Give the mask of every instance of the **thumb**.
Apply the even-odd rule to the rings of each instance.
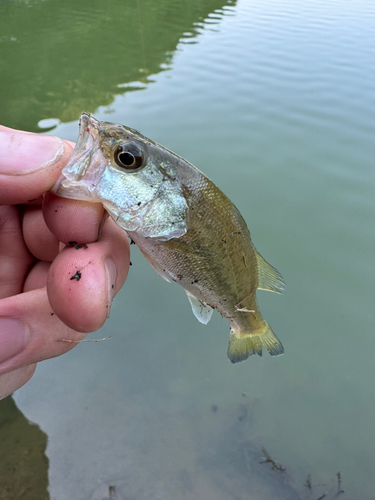
[[[62,169],[68,161],[73,148],[70,142],[64,141],[57,137],[37,134],[15,130],[0,125],[0,205],[7,205],[25,203],[38,197],[51,188],[57,180]]]

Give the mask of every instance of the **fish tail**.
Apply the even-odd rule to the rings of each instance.
[[[272,356],[277,356],[283,354],[284,349],[281,343],[268,324],[264,321],[259,329],[251,332],[241,332],[231,329],[228,350],[228,358],[233,363],[237,363],[246,359],[251,355],[255,354],[262,355],[262,344]]]

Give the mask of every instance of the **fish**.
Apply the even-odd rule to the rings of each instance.
[[[125,231],[157,273],[166,280],[176,282],[184,288],[195,316],[202,324],[207,324],[215,309],[231,324],[227,356],[232,363],[241,362],[253,354],[262,355],[262,345],[273,357],[284,353],[283,346],[261,314],[256,297],[257,289],[282,293],[285,287],[282,275],[258,253],[251,239],[249,230],[239,211],[226,195],[203,173],[183,158],[144,136],[136,130],[122,125],[97,120],[85,111],[80,117],[78,140],[72,155],[52,190],[57,195],[61,197],[102,203],[112,219]]]

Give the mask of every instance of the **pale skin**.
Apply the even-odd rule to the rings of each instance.
[[[54,137],[19,131],[0,126],[0,399],[4,398],[25,384],[32,376],[39,361],[58,356],[73,348],[77,343],[60,340],[80,341],[89,333],[101,327],[109,315],[111,301],[125,281],[129,267],[129,245],[126,233],[110,219],[105,220],[103,205],[59,198],[48,192],[57,180],[72,151],[74,144]],[[88,245],[77,249],[68,242],[75,242]],[[81,279],[71,279],[78,271]]]

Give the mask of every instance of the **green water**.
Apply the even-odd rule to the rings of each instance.
[[[41,449],[45,432],[49,441],[42,461],[48,470],[49,494],[55,500],[103,500],[113,484],[121,500],[235,500],[302,499],[315,500],[328,490],[327,498],[334,498],[337,490],[336,473],[340,470],[346,499],[374,500],[373,472],[375,468],[374,311],[374,218],[375,44],[374,40],[375,6],[371,1],[309,0],[219,2],[206,0],[46,1],[0,1],[0,122],[8,126],[49,133],[75,141],[79,112],[92,111],[97,118],[127,124],[188,159],[206,174],[233,200],[248,223],[257,249],[282,273],[288,286],[283,296],[259,292],[262,312],[283,343],[286,353],[281,357],[254,357],[234,367],[226,359],[228,324],[216,314],[207,326],[197,323],[182,289],[161,280],[134,247],[129,279],[114,302],[110,319],[97,337],[112,335],[111,341],[81,345],[60,358],[41,363],[30,383],[13,396],[20,411],[41,428]],[[263,447],[288,470],[281,472],[261,463]],[[19,447],[16,426],[12,426],[15,447]],[[303,485],[310,473],[313,491]]]

